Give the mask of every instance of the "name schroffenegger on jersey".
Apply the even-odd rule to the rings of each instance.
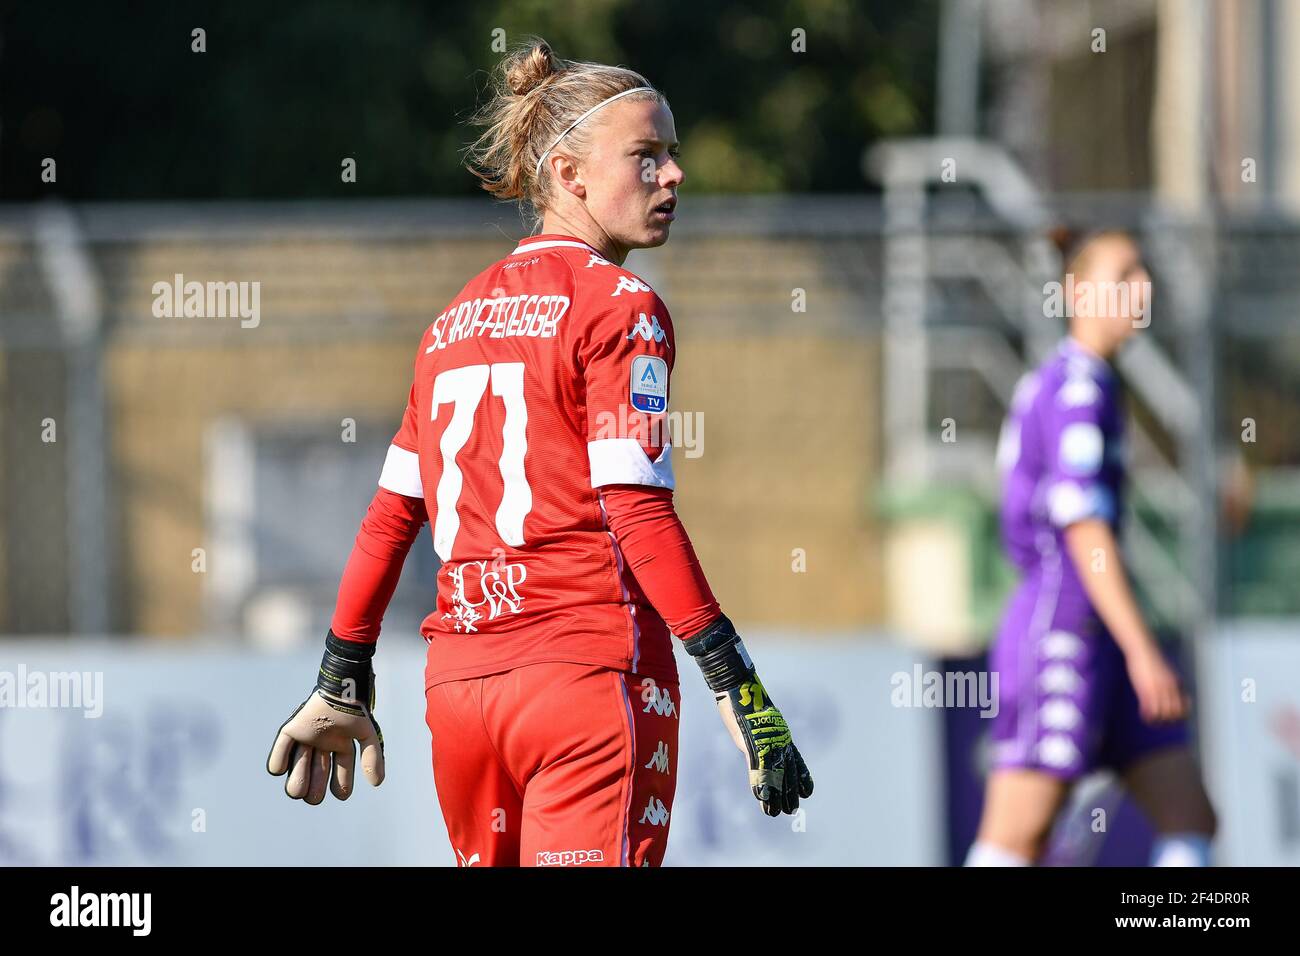
[[[497,338],[516,337],[552,338],[556,336],[559,323],[570,308],[570,298],[562,294],[518,294],[520,295],[468,299],[440,314],[431,325],[432,342],[424,351],[430,353],[474,336]]]

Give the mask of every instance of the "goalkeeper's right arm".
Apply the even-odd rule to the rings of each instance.
[[[383,616],[397,584],[407,553],[427,518],[424,500],[379,488],[363,520],[340,583],[338,598],[315,689],[280,728],[267,760],[267,771],[276,777],[287,773],[285,793],[315,806],[323,801],[327,785],[337,799],[346,800],[354,787],[356,743],[360,742],[363,772],[372,785],[378,786],[384,778],[382,733],[374,717],[374,672],[371,666]]]

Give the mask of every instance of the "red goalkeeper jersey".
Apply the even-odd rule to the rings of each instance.
[[[474,278],[426,330],[418,350],[405,416],[389,450],[379,484],[392,492],[424,499],[439,557],[437,609],[424,620],[421,630],[429,645],[425,687],[549,660],[601,665],[668,681],[677,680],[668,627],[643,595],[625,562],[603,512],[598,489],[609,485],[674,486],[666,417],[674,352],[673,326],[663,302],[645,282],[569,236],[543,235],[524,240],[511,254]]]

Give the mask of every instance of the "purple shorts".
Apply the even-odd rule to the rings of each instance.
[[[1120,650],[1091,607],[1078,584],[1047,572],[1026,577],[1012,596],[990,654],[989,671],[998,673],[998,713],[993,719],[993,767],[1037,769],[1065,779],[1075,779],[1103,766],[1121,771],[1142,755],[1189,741],[1186,722],[1151,725],[1144,721]]]

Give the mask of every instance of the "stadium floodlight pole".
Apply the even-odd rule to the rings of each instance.
[[[36,206],[34,228],[36,255],[43,277],[49,289],[63,337],[67,362],[64,436],[67,480],[67,537],[69,552],[69,620],[72,633],[103,634],[109,627],[108,553],[106,524],[108,472],[106,456],[104,387],[102,361],[102,299],[100,284],[78,221],[65,204],[52,200]]]
[[[937,88],[938,96],[936,126],[940,136],[974,136],[978,134],[978,102],[981,53],[981,21],[984,0],[943,0],[940,22]]]
[[[1155,111],[1163,119],[1154,131],[1152,147],[1159,217],[1150,231],[1152,251],[1163,259],[1173,279],[1168,288],[1178,320],[1179,341],[1191,395],[1180,403],[1190,425],[1179,433],[1179,466],[1195,496],[1195,506],[1185,510],[1180,524],[1183,557],[1200,600],[1187,628],[1195,641],[1214,625],[1218,602],[1217,539],[1218,523],[1213,320],[1217,281],[1215,273],[1217,222],[1210,198],[1212,179],[1210,127],[1201,120],[1214,112],[1216,91],[1209,78],[1214,76],[1217,45],[1213,8],[1204,0],[1185,3],[1163,0],[1157,5],[1158,29]]]
[[[1194,304],[1187,360],[1194,380],[1199,383],[1203,426],[1194,438],[1195,474],[1203,505],[1193,524],[1190,559],[1200,586],[1206,613],[1199,619],[1196,640],[1200,644],[1210,627],[1216,627],[1220,611],[1221,583],[1218,544],[1223,529],[1219,504],[1219,453],[1216,409],[1218,405],[1216,313],[1222,304],[1217,268],[1218,258],[1219,221],[1216,208],[1207,202],[1196,217],[1193,235],[1199,240],[1194,248],[1199,260],[1200,294]],[[1201,48],[1208,64],[1214,64],[1218,51],[1210,10],[1202,8],[1201,13]],[[1207,82],[1200,90],[1203,116],[1214,107],[1214,93]],[[1205,124],[1198,124],[1198,132],[1209,156],[1211,134]],[[1265,16],[1271,19],[1274,12],[1270,6]]]
[[[929,478],[928,438],[926,429],[929,394],[929,362],[926,326],[927,256],[924,220],[925,194],[922,186],[913,185],[886,189],[885,198],[884,286],[882,307],[884,322],[884,388],[886,431],[886,473],[892,481]]]
[[[961,136],[891,140],[873,146],[863,154],[863,171],[869,180],[879,181],[883,187],[884,227],[883,298],[883,360],[886,476],[891,482],[931,478],[934,461],[928,429],[929,376],[936,363],[936,349],[926,322],[928,286],[933,276],[929,257],[935,242],[926,235],[927,186],[939,181],[945,165],[960,171],[961,181],[978,190],[997,214],[1027,234],[1040,234],[1049,220],[1040,194],[1028,177],[1003,148]],[[1033,297],[1042,295],[1032,282],[1038,275],[1030,265],[1011,264],[1024,293],[1008,317],[1023,326],[1034,361],[1053,350],[1059,337],[1046,322],[1034,321]]]

